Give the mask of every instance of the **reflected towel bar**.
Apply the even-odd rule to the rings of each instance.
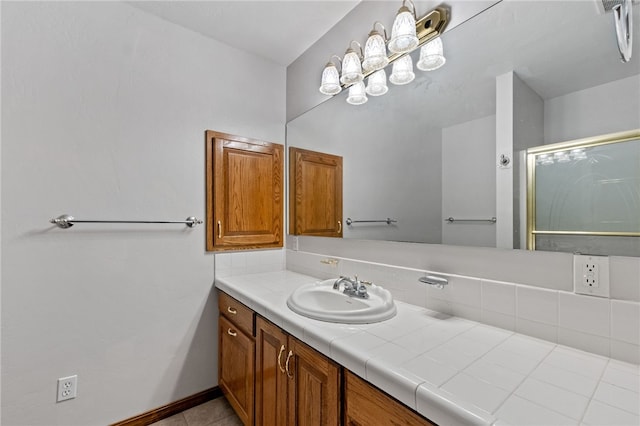
[[[354,223],[387,223],[385,224],[390,225],[393,223],[397,223],[397,220],[394,220],[389,218],[382,220],[352,220],[351,218],[347,218],[346,221],[346,225],[350,225]]]
[[[494,225],[497,221],[497,217],[493,217],[489,219],[456,219],[452,217],[449,217],[443,220],[450,223],[457,222],[487,222],[494,223]]]
[[[144,224],[184,224],[191,228],[203,223],[203,221],[191,216],[182,221],[142,221],[108,220],[79,220],[69,215],[62,215],[54,219],[50,219],[50,223],[54,224],[60,228],[66,229],[74,225],[74,223],[121,223]]]

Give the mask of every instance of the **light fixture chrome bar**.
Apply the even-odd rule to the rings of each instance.
[[[393,223],[397,223],[397,220],[396,220],[389,218],[382,220],[354,220],[350,218],[346,218],[346,225],[350,225],[354,223],[387,223],[385,224],[390,225]]]
[[[203,223],[203,221],[191,216],[182,221],[152,221],[130,220],[79,220],[69,215],[62,215],[54,219],[50,219],[50,223],[54,224],[60,228],[65,229],[69,228],[76,223],[116,223],[139,224],[184,224],[191,228]]]
[[[497,218],[493,217],[489,219],[456,219],[452,217],[449,217],[445,219],[444,218],[445,222],[453,223],[456,222],[489,222],[494,224],[497,222]]]

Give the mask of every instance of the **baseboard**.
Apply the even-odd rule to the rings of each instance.
[[[122,421],[115,423],[110,426],[146,426],[183,411],[219,397],[223,395],[220,388],[217,386],[198,393],[149,411]]]

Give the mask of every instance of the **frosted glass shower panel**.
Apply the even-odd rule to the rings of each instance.
[[[529,148],[527,158],[528,191],[527,201],[527,249],[605,255],[640,256],[640,129],[564,143]]]
[[[576,147],[561,151],[537,155],[535,170],[535,230],[540,231],[556,231],[598,233],[640,233],[640,139],[634,140],[587,147]]]

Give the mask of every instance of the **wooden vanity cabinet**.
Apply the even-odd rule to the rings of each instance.
[[[225,293],[219,290],[219,385],[227,399],[245,426],[336,426],[342,424],[349,426],[391,425],[402,426],[434,426],[434,424],[302,342],[284,332],[281,328],[257,315],[250,309]]]
[[[345,392],[344,425],[349,426],[387,425],[404,426],[435,426],[435,425],[395,400],[349,371],[345,371]]]
[[[254,403],[255,353],[254,324],[255,314],[245,306],[224,293],[218,291],[219,299],[219,324],[218,328],[219,344],[218,373],[219,385],[225,396],[245,426],[254,425]]]
[[[281,145],[208,130],[206,134],[206,239],[207,251],[269,248],[283,246],[283,171],[284,149]]]
[[[256,425],[268,426],[273,425],[285,426],[310,425],[327,426],[340,424],[341,367],[323,355],[291,336],[270,322],[258,317],[256,321]]]
[[[289,233],[293,235],[306,235],[332,237],[342,237],[343,226],[342,217],[342,157],[328,154],[291,147],[289,151],[289,203],[290,207],[289,222]]]

